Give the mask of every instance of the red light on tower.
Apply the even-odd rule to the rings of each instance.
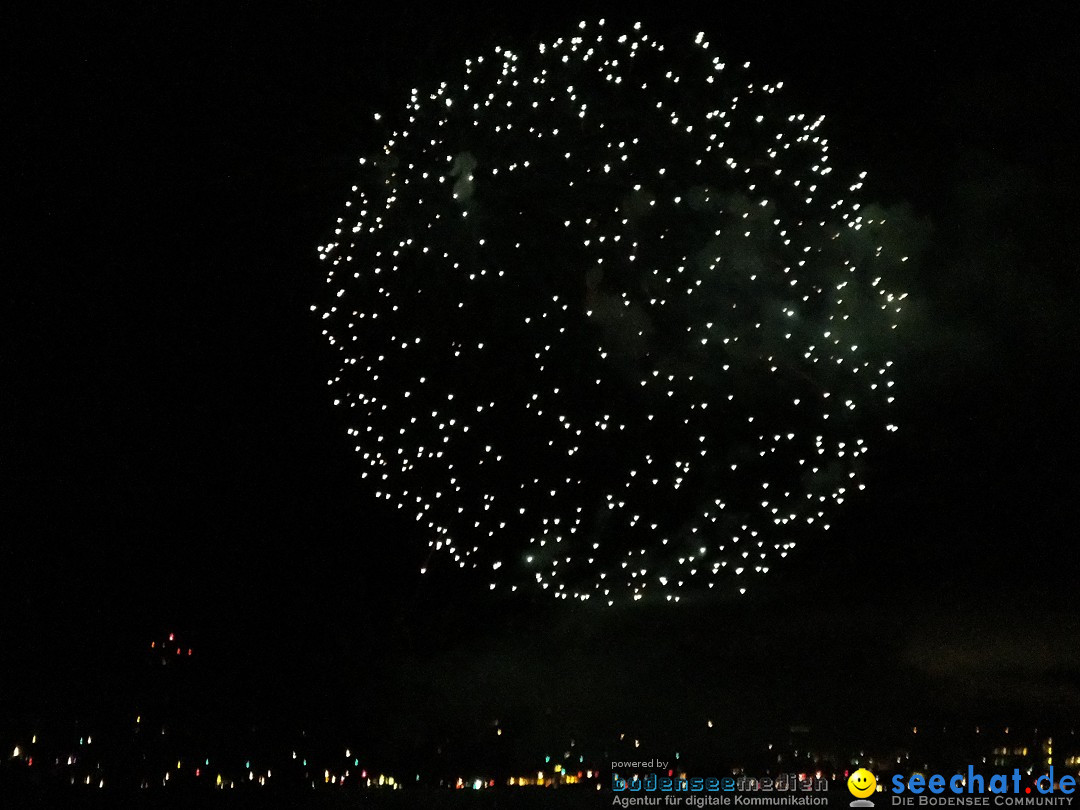
[[[192,650],[189,648],[187,652],[187,655],[190,656],[192,655]]]
[[[169,636],[169,641],[174,641],[175,639],[174,633],[170,633]]]

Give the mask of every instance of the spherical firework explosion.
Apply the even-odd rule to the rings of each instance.
[[[867,434],[888,429],[881,411],[892,398],[888,355],[901,296],[884,290],[881,280],[902,258],[882,248],[881,223],[860,212],[860,180],[842,182],[831,169],[821,118],[777,113],[779,84],[752,84],[745,68],[725,65],[702,37],[676,51],[640,31],[611,32],[600,22],[567,39],[467,60],[462,75],[413,94],[399,123],[387,127],[378,155],[361,160],[362,176],[330,242],[320,248],[331,295],[320,313],[342,369],[330,382],[377,494],[413,515],[430,536],[430,565],[442,558],[484,574],[491,589],[536,585],[558,597],[613,603],[624,597],[678,599],[690,590],[728,582],[738,591],[807,536],[828,528],[830,513],[858,488]]]

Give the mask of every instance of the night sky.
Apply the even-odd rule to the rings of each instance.
[[[437,84],[466,58],[501,43],[525,44],[570,32],[578,21],[541,5],[426,13],[414,4],[298,6],[271,14],[245,3],[202,14],[174,4],[149,3],[127,12],[83,3],[61,14],[10,12],[7,188],[13,207],[5,229],[0,458],[5,496],[0,501],[0,722],[62,721],[126,711],[143,645],[165,632],[185,633],[204,659],[198,712],[228,724],[358,728],[397,751],[501,719],[531,738],[632,727],[670,738],[715,716],[738,736],[797,722],[854,733],[936,717],[1034,722],[1080,715],[1080,617],[1076,593],[1077,417],[1077,49],[1061,3],[982,13],[846,2],[821,10],[721,3],[702,13],[608,13],[614,24],[640,19],[654,36],[673,39],[704,31],[731,62],[751,61],[757,80],[784,80],[787,103],[824,115],[839,161],[868,172],[866,200],[910,207],[925,246],[903,283],[910,294],[897,376],[897,434],[875,450],[865,492],[835,516],[832,532],[804,545],[740,601],[702,596],[673,606],[581,607],[534,595],[488,597],[483,582],[447,571],[419,577],[427,542],[412,522],[372,497],[325,385],[336,366],[309,306],[327,296],[316,249],[328,236],[355,175],[356,158],[372,146],[371,112],[401,109],[411,87]],[[873,708],[862,727],[846,714],[852,700]]]

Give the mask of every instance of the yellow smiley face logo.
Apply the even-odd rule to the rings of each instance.
[[[857,798],[864,799],[873,794],[876,790],[877,784],[876,777],[868,770],[864,768],[860,768],[852,773],[849,777],[848,782],[848,788],[851,794]]]

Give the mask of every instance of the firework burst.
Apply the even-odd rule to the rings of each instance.
[[[861,177],[843,180],[833,170],[821,117],[780,112],[782,84],[754,84],[746,64],[728,65],[701,35],[679,48],[667,47],[636,27],[622,34],[601,24],[581,26],[574,36],[518,50],[501,49],[465,62],[462,74],[413,92],[401,115],[384,121],[379,150],[361,160],[361,174],[330,241],[318,250],[328,269],[328,301],[316,308],[341,368],[330,384],[374,492],[412,515],[429,535],[432,565],[441,559],[486,574],[491,589],[537,587],[563,598],[603,602],[652,597],[677,600],[691,589],[732,587],[739,592],[803,539],[829,528],[830,515],[857,489],[869,439],[892,428],[883,411],[892,398],[890,349],[902,295],[888,291],[883,281],[903,258],[882,248],[882,224],[860,208]]]

